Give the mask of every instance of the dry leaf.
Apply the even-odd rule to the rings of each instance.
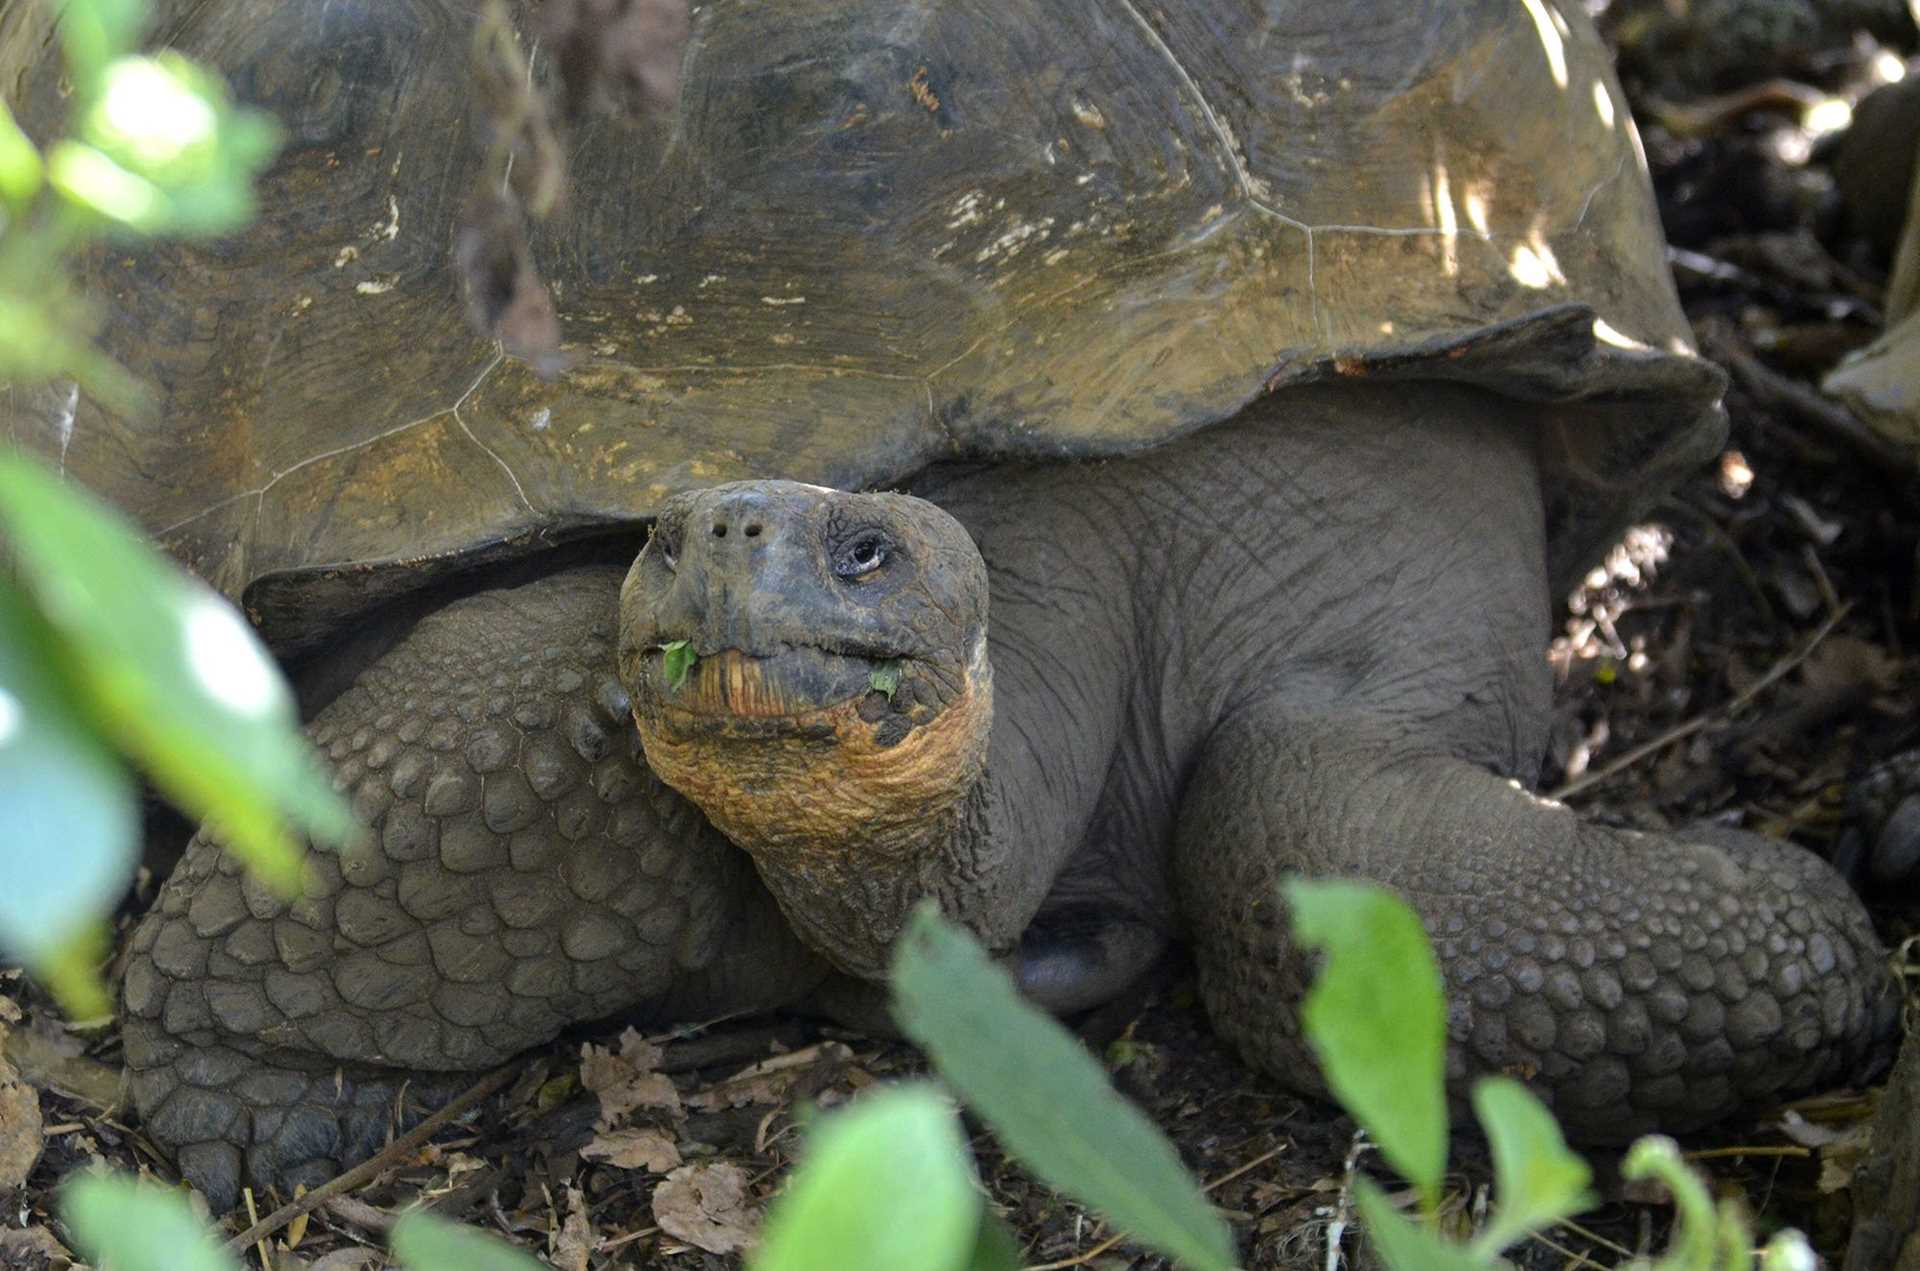
[[[738,1252],[752,1243],[759,1216],[746,1203],[748,1176],[736,1166],[724,1163],[687,1165],[673,1171],[653,1190],[652,1211],[656,1223],[670,1236],[715,1254]]]
[[[668,1077],[653,1070],[662,1056],[659,1048],[645,1041],[635,1030],[629,1028],[622,1036],[620,1054],[590,1044],[582,1045],[581,1084],[599,1098],[602,1113],[597,1127],[602,1131],[615,1128],[633,1110],[644,1106],[663,1109],[676,1119],[684,1115],[679,1094]]]
[[[1896,688],[1899,682],[1900,661],[1879,645],[1851,636],[1835,634],[1810,655],[1800,669],[1801,684],[1808,693],[1824,697],[1841,697],[1854,691],[1887,692]]]
[[[312,1264],[310,1271],[370,1271],[383,1263],[384,1259],[380,1251],[361,1248],[340,1249],[326,1254]]]
[[[812,1074],[817,1065],[828,1064],[838,1068],[849,1064],[853,1057],[851,1049],[842,1042],[828,1041],[755,1063],[726,1079],[687,1097],[687,1103],[704,1110],[716,1110],[756,1103],[784,1104],[795,1085]]]
[[[599,1242],[587,1214],[582,1193],[578,1188],[569,1186],[565,1190],[568,1213],[560,1229],[550,1237],[548,1258],[552,1265],[562,1271],[588,1271],[590,1255]]]
[[[682,1160],[676,1144],[664,1133],[655,1129],[620,1129],[599,1133],[579,1151],[581,1156],[621,1168],[643,1168],[655,1173],[665,1173],[680,1166]]]
[[[486,1161],[467,1153],[456,1151],[447,1155],[440,1163],[447,1173],[449,1185],[456,1182],[462,1174],[484,1171],[489,1167]]]
[[[283,1247],[288,1250],[296,1249],[303,1239],[311,1217],[311,1211],[305,1211],[295,1216],[289,1223],[286,1229]],[[295,1186],[293,1198],[296,1202],[306,1194],[307,1189],[304,1182]]]
[[[477,190],[511,192],[536,220],[544,219],[565,201],[567,176],[566,147],[554,123],[546,94],[537,82],[505,0],[486,0],[475,20],[467,87],[491,140]]]
[[[656,1070],[664,1057],[663,1049],[640,1034],[636,1029],[629,1027],[620,1034],[620,1058],[637,1069],[647,1071]]]
[[[59,1266],[74,1261],[74,1255],[61,1244],[45,1226],[34,1225],[21,1229],[0,1230],[0,1266],[9,1267]],[[35,1257],[45,1259],[44,1263],[35,1261]]]
[[[479,331],[499,340],[506,353],[527,361],[542,378],[552,378],[566,369],[567,359],[560,347],[561,331],[551,295],[535,268],[526,237],[520,205],[511,195],[486,190],[471,199],[455,233],[455,260],[467,299],[471,324]]]
[[[548,0],[542,11],[543,35],[554,51],[563,86],[563,114],[576,122],[594,105],[605,105],[630,121],[672,106],[679,95],[681,67],[690,33],[688,0]]]
[[[1826,1147],[1847,1137],[1856,1126],[1832,1126],[1809,1120],[1798,1112],[1790,1108],[1785,1110],[1777,1126],[1785,1136],[1800,1146],[1817,1149]],[[1858,1124],[1871,1124],[1866,1119]]]
[[[1870,1148],[1873,1124],[1871,1117],[1861,1117],[1844,1124],[1811,1121],[1793,1109],[1787,1109],[1778,1124],[1784,1135],[1798,1145],[1816,1150],[1820,1164],[1820,1174],[1816,1187],[1823,1194],[1851,1189],[1855,1170]]]
[[[10,1063],[0,1060],[0,1190],[9,1190],[22,1186],[38,1160],[44,1145],[44,1124],[40,1109],[38,1092],[23,1081]]]
[[[1881,436],[1910,450],[1920,446],[1920,313],[1914,313],[1887,330],[1869,346],[1848,358],[1824,380],[1822,387],[1828,395],[1840,399]]]

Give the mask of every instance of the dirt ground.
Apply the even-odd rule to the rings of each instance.
[[[1670,496],[1575,597],[1550,654],[1561,677],[1552,751],[1541,782],[1594,815],[1639,826],[1712,818],[1792,837],[1859,878],[1889,944],[1920,928],[1913,890],[1871,882],[1848,804],[1862,772],[1916,743],[1915,680],[1920,677],[1920,534],[1913,464],[1863,434],[1856,420],[1815,388],[1822,373],[1878,333],[1887,262],[1840,210],[1831,171],[1834,140],[1803,127],[1807,96],[1850,100],[1915,52],[1842,24],[1778,58],[1729,63],[1675,54],[1670,5],[1618,3],[1608,12],[1671,238],[1675,276],[1706,353],[1732,368],[1730,448],[1719,463]],[[796,1021],[732,1020],[645,1043],[616,1029],[575,1036],[517,1067],[507,1087],[388,1169],[249,1252],[249,1264],[331,1271],[384,1266],[377,1252],[391,1213],[424,1195],[441,1214],[505,1234],[563,1268],[732,1267],[738,1256],[719,1252],[750,1227],[797,1150],[796,1110],[917,1070],[911,1050]],[[1353,1126],[1326,1108],[1304,1104],[1238,1063],[1207,1030],[1187,966],[1171,962],[1125,1001],[1078,1023],[1123,1088],[1167,1130],[1234,1226],[1249,1268],[1320,1267],[1342,1228]],[[1872,1109],[1873,1092],[1841,1092],[1689,1143],[1720,1192],[1744,1198],[1762,1229],[1797,1224],[1830,1259],[1844,1248],[1852,1216],[1847,1176]],[[0,1266],[63,1267],[49,1215],[52,1184],[93,1159],[172,1176],[130,1121],[63,1094],[42,1094],[42,1157],[0,1225]],[[1115,1241],[1099,1219],[1034,1182],[976,1135],[983,1178],[1033,1267],[1162,1267],[1162,1260]],[[1671,1210],[1625,1197],[1600,1159],[1605,1208],[1540,1238],[1519,1257],[1529,1267],[1609,1266],[1663,1242]],[[59,1054],[116,1062],[113,1027],[68,1030],[17,976],[4,985],[25,1018],[13,1026]],[[1485,1202],[1486,1162],[1471,1141],[1457,1148],[1450,1200],[1459,1218]],[[649,1089],[618,1134],[596,1133],[600,1089]],[[253,1198],[262,1215],[281,1198]]]

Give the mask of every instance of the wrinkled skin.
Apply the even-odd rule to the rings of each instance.
[[[289,908],[244,884],[201,839],[138,934],[127,980],[126,1049],[149,1128],[218,1206],[239,1186],[309,1181],[369,1151],[409,1073],[475,1070],[549,1039],[566,1022],[628,1010],[659,1018],[836,998],[846,983],[876,976],[911,905],[932,894],[1005,958],[1031,996],[1059,1010],[1107,999],[1174,940],[1193,943],[1209,1013],[1252,1064],[1315,1091],[1295,1009],[1311,969],[1289,946],[1274,884],[1287,873],[1373,878],[1408,896],[1436,941],[1449,988],[1449,1079],[1498,1070],[1528,1078],[1580,1140],[1615,1142],[1656,1127],[1682,1132],[1779,1095],[1852,1079],[1885,1059],[1895,995],[1864,912],[1834,873],[1801,849],[1726,830],[1651,836],[1593,825],[1529,794],[1548,720],[1547,587],[1536,424],[1525,409],[1467,388],[1411,386],[1288,391],[1231,422],[1125,462],[935,471],[903,499],[767,481],[678,496],[630,572],[586,567],[468,596],[420,620],[310,725],[372,831],[371,852],[313,859],[314,895]],[[701,659],[676,687],[660,649],[682,639]],[[891,697],[871,677],[898,669]]]
[[[1920,1048],[1910,1040],[1904,1044],[1877,1105],[1869,1147],[1853,1174],[1854,1226],[1842,1266],[1844,1271],[1913,1271],[1920,1266],[1920,1138],[1913,1131],[1920,1114]]]

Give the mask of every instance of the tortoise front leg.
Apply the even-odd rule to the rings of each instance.
[[[621,570],[587,567],[458,600],[423,619],[308,726],[369,833],[358,849],[308,854],[304,896],[289,904],[248,879],[203,831],[194,841],[134,938],[123,990],[126,1053],[137,1103],[149,1131],[219,1210],[231,1205],[239,1187],[314,1182],[367,1155],[385,1136],[401,1086],[428,1106],[470,1081],[445,1076],[490,1067],[578,1022],[639,1006],[652,1015],[691,1018],[797,1000],[825,974],[825,965],[800,948],[742,854],[646,769],[612,662],[611,635]]]
[[[1682,1132],[1782,1095],[1855,1079],[1886,1056],[1898,998],[1865,912],[1838,875],[1797,847],[1726,829],[1651,835],[1594,825],[1496,775],[1364,719],[1294,718],[1272,706],[1239,716],[1210,741],[1182,809],[1177,848],[1181,900],[1196,939],[1202,990],[1214,1023],[1256,1064],[1286,1081],[1318,1081],[1295,1011],[1312,975],[1311,961],[1292,947],[1275,885],[1287,874],[1373,879],[1412,902],[1435,945],[1449,993],[1447,1078],[1457,1100],[1473,1076],[1498,1071],[1522,1077],[1549,1101],[1574,1139],[1617,1143],[1656,1128]]]

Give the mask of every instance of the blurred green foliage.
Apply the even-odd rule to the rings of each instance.
[[[1302,1010],[1303,1027],[1331,1090],[1421,1198],[1425,1222],[1407,1219],[1378,1185],[1357,1175],[1352,1181],[1355,1204],[1382,1259],[1393,1271],[1479,1271],[1507,1266],[1500,1252],[1591,1206],[1589,1167],[1568,1149],[1553,1115],[1520,1083],[1503,1077],[1484,1078],[1472,1090],[1473,1109],[1492,1150],[1495,1173],[1494,1208],[1483,1229],[1466,1245],[1443,1238],[1435,1222],[1449,1130],[1444,1087],[1444,997],[1438,967],[1416,914],[1394,894],[1368,883],[1292,880],[1282,888],[1300,941],[1323,952],[1324,964]],[[1626,1263],[1628,1271],[1742,1271],[1753,1266],[1750,1225],[1736,1205],[1713,1206],[1699,1177],[1687,1167],[1670,1140],[1650,1136],[1633,1146],[1624,1171],[1631,1178],[1657,1178],[1673,1192],[1680,1218],[1670,1251],[1659,1260]],[[1783,1232],[1762,1252],[1760,1271],[1812,1271],[1815,1259],[1799,1232]]]
[[[7,568],[0,584],[0,858],[10,883],[0,898],[0,948],[35,971],[76,1015],[105,1014],[107,997],[94,972],[102,921],[132,872],[138,850],[135,784],[120,755],[132,759],[188,814],[206,820],[273,888],[291,895],[299,884],[301,834],[338,844],[353,834],[352,817],[307,751],[288,689],[269,655],[229,603],[167,560],[116,512],[25,456],[0,454],[0,538]],[[52,140],[44,156],[0,103],[0,383],[26,383],[64,376],[118,409],[139,409],[145,397],[136,382],[92,345],[94,314],[68,277],[68,257],[102,238],[217,235],[240,227],[253,213],[252,180],[277,149],[278,127],[261,113],[235,108],[219,78],[172,53],[138,54],[146,7],[137,0],[69,0],[57,28],[71,81],[70,136]]]
[[[908,1266],[928,1271],[964,1271],[971,1263],[984,1209],[957,1119],[947,1101],[930,1086],[915,1083],[878,1091],[855,1102],[843,1112],[822,1118],[808,1138],[806,1158],[770,1211],[752,1265],[758,1271],[889,1271]]]
[[[1188,1267],[1211,1271],[1234,1266],[1233,1239],[1224,1221],[1212,1210],[1172,1144],[1145,1115],[1115,1092],[1100,1066],[1060,1024],[1022,999],[1010,979],[967,934],[941,919],[931,901],[922,903],[897,945],[892,970],[896,1018],[907,1035],[925,1050],[944,1079],[980,1114],[1006,1149],[1051,1186],[1095,1208],[1138,1240]]]
[[[26,458],[0,457],[0,528],[11,569],[0,581],[0,856],[0,945],[44,976],[71,1010],[102,1014],[107,1001],[93,970],[100,922],[135,862],[138,828],[130,756],[186,811],[207,819],[267,882],[289,892],[298,885],[298,833],[341,843],[353,822],[307,753],[284,681],[243,620],[218,596],[174,567],[119,516]],[[114,409],[139,409],[141,386],[92,346],[93,312],[65,274],[68,255],[98,239],[221,235],[253,215],[252,181],[277,149],[278,128],[262,114],[235,108],[218,78],[173,53],[136,54],[146,15],[142,0],[70,0],[61,18],[62,44],[73,86],[72,133],[40,151],[0,103],[0,384],[67,377]],[[902,1024],[1014,1155],[1040,1176],[1183,1266],[1221,1271],[1234,1265],[1233,1239],[1163,1134],[1113,1091],[1103,1071],[1062,1027],[1026,1003],[972,940],[923,907],[898,948],[892,976]],[[1016,1265],[1017,1247],[981,1202],[955,1114],[930,1087],[915,1085],[877,1093],[819,1121],[806,1160],[775,1205],[754,1264],[763,1271],[906,1266],[996,1271]],[[1352,883],[1293,883],[1286,889],[1301,941],[1325,952],[1325,968],[1302,1013],[1329,1084],[1434,1214],[1445,1168],[1444,1011],[1439,972],[1416,917],[1389,893]],[[1356,1202],[1389,1266],[1491,1268],[1501,1250],[1587,1205],[1587,1166],[1568,1151],[1550,1114],[1515,1081],[1488,1080],[1473,1095],[1496,1162],[1496,1208],[1484,1231],[1464,1247],[1403,1216],[1377,1184],[1354,1179]],[[238,1265],[213,1244],[177,1192],[86,1172],[63,1187],[62,1212],[87,1255],[123,1271],[228,1271]],[[1668,1140],[1637,1144],[1625,1172],[1666,1182],[1682,1215],[1674,1247],[1654,1271],[1711,1271],[1750,1266],[1749,1227],[1737,1209],[1715,1206]],[[536,1262],[482,1233],[414,1213],[394,1228],[394,1253],[419,1271],[517,1271]],[[1813,1266],[1803,1240],[1787,1232],[1762,1255],[1766,1271]],[[684,680],[692,651],[669,647],[669,679]]]
[[[117,1174],[81,1170],[61,1186],[59,1209],[80,1250],[94,1263],[112,1271],[241,1271],[241,1262],[224,1251],[193,1212],[183,1192]],[[492,1235],[415,1210],[402,1216],[389,1238],[392,1252],[402,1265],[417,1271],[542,1271],[543,1264]]]

